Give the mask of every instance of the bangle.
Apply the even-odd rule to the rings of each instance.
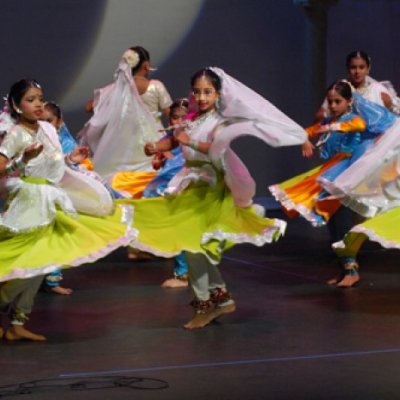
[[[199,151],[200,147],[199,148],[200,144],[200,141],[195,140],[191,139],[190,139],[187,145],[189,147],[193,149],[194,150]]]
[[[15,172],[17,171],[21,171],[25,168],[26,164],[23,160],[23,156],[22,155],[17,158],[18,159],[14,159],[6,164],[6,173],[7,175],[11,175]]]
[[[23,160],[23,156],[21,154],[21,156],[16,159],[15,159],[13,163],[14,163],[16,169],[19,170],[23,170],[25,168],[26,164]]]
[[[13,161],[11,161],[7,163],[6,168],[6,174],[8,175],[12,175],[16,170],[15,166]]]

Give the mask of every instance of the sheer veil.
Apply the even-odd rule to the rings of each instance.
[[[304,143],[307,137],[305,130],[267,100],[220,69],[213,67],[209,68],[216,73],[221,80],[222,86],[220,97],[219,113],[229,121],[228,125],[217,134],[209,151],[209,155],[213,163],[224,170],[226,183],[231,190],[237,205],[241,207],[250,206],[252,198],[255,194],[255,183],[246,167],[230,147],[231,142],[239,137],[248,135],[256,137],[271,146],[275,147],[297,145]]]
[[[145,155],[143,150],[145,142],[158,140],[160,136],[157,130],[153,116],[149,112],[141,99],[132,76],[130,67],[125,60],[121,60],[115,74],[113,83],[95,91],[94,102],[94,114],[78,134],[81,143],[88,145],[93,153],[93,161],[96,169],[104,178],[108,178],[118,171],[152,171],[151,159]]]

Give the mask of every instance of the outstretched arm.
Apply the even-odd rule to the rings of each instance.
[[[68,164],[77,164],[81,163],[86,159],[87,159],[89,155],[89,151],[88,147],[84,146],[78,146],[68,154],[66,155],[65,160]]]
[[[305,129],[308,135],[308,139],[302,146],[302,155],[307,158],[311,158],[313,156],[315,148],[310,139],[319,137],[321,135],[329,131],[329,125],[323,124],[320,123],[322,122],[317,122],[317,123]]]
[[[156,154],[156,153],[168,151],[178,146],[177,145],[175,142],[173,137],[168,136],[161,139],[157,142],[147,142],[144,147],[144,151],[147,156],[151,156]]]

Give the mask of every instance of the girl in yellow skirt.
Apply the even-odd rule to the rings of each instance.
[[[0,282],[5,282],[0,289],[0,311],[6,311],[11,305],[10,314],[11,324],[4,336],[9,340],[28,339],[41,341],[46,339],[43,335],[33,333],[24,326],[32,309],[35,295],[43,279],[43,275],[65,266],[78,266],[82,264],[95,261],[121,246],[126,245],[135,238],[135,233],[129,226],[129,208],[115,207],[108,191],[101,183],[90,177],[68,167],[68,164],[78,163],[88,156],[87,148],[78,147],[68,154],[64,156],[55,128],[47,122],[40,121],[44,108],[43,94],[40,86],[36,81],[24,79],[15,83],[11,88],[8,97],[9,111],[15,122],[8,131],[0,147],[0,175],[5,178],[2,189],[8,193],[8,199],[5,210],[0,217]]]
[[[284,232],[285,221],[267,219],[261,216],[260,209],[252,205],[252,198],[255,193],[255,184],[247,169],[229,146],[230,142],[239,136],[252,135],[274,146],[302,144],[306,137],[304,130],[266,100],[218,68],[209,68],[200,71],[191,78],[192,94],[197,110],[186,124],[175,131],[175,136],[168,140],[148,143],[145,148],[148,155],[168,150],[177,145],[181,146],[186,162],[185,166],[170,182],[164,197],[129,201],[120,200],[134,205],[134,217],[133,226],[138,232],[138,238],[132,245],[137,248],[164,257],[172,257],[184,250],[189,266],[189,283],[194,293],[193,305],[195,309],[194,317],[184,326],[189,329],[202,328],[221,315],[235,311],[235,305],[218,268],[224,251],[237,243],[250,243],[260,246],[275,240]]]
[[[339,287],[350,287],[354,285],[360,280],[359,269],[359,265],[356,259],[359,251],[363,243],[368,239],[377,242],[385,248],[393,248],[400,249],[400,235],[397,223],[400,222],[400,208],[397,208],[377,216],[367,221],[352,228],[346,235],[342,241],[333,244],[333,248],[339,257],[344,269],[344,275],[340,278],[334,278],[328,282]]]

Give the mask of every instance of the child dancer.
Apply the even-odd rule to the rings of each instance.
[[[355,89],[356,92],[363,97],[368,100],[384,107],[396,114],[400,114],[400,101],[391,83],[387,81],[381,83],[369,76],[371,65],[371,59],[369,55],[363,51],[357,50],[348,54],[346,58],[346,65],[348,80]],[[316,119],[319,120],[328,115],[328,104],[326,99],[317,114]]]
[[[123,221],[129,222],[129,208],[123,212],[119,207],[115,209],[110,195],[101,184],[70,168],[65,164],[78,163],[87,157],[87,149],[78,147],[64,157],[57,133],[52,125],[39,120],[43,114],[44,102],[41,88],[36,81],[24,79],[15,83],[7,94],[11,115],[17,123],[7,133],[0,147],[0,176],[8,175],[5,186],[10,195],[6,210],[2,214],[0,220],[0,281],[7,281],[0,289],[0,310],[6,311],[11,304],[10,312],[11,324],[5,335],[8,340],[26,339],[43,341],[45,337],[30,331],[24,326],[32,309],[34,298],[45,274],[64,266],[76,266],[89,262],[93,262],[121,246],[126,245],[135,237],[135,233]],[[15,177],[15,172],[19,172],[19,177]],[[85,214],[78,214],[76,210],[81,211]]]
[[[72,151],[77,147],[77,143],[68,128],[64,121],[61,109],[57,103],[53,102],[46,102],[44,108],[42,120],[46,121],[52,124],[56,129],[59,135],[59,138],[64,154],[67,154]],[[94,168],[93,164],[88,157],[79,164],[79,167],[88,170],[93,170]]]
[[[336,199],[331,199],[321,185],[321,182],[328,183],[332,182],[362,155],[373,143],[377,136],[386,130],[394,121],[394,117],[387,111],[383,112],[384,118],[377,118],[377,122],[373,122],[376,113],[371,117],[368,113],[368,103],[365,99],[365,106],[357,108],[358,115],[352,112],[353,95],[350,84],[344,81],[339,81],[330,86],[327,93],[327,99],[330,113],[329,117],[307,129],[309,139],[320,138],[317,144],[320,149],[321,157],[327,161],[322,165],[306,173],[278,185],[272,185],[269,189],[291,217],[299,214],[311,222],[313,226],[325,225],[340,206],[340,202]],[[303,155],[307,157],[313,156],[314,145],[308,140],[303,146]],[[358,103],[363,102],[359,95],[354,95]],[[364,117],[369,119],[368,129]]]
[[[76,148],[77,144],[66,125],[64,121],[60,107],[55,102],[45,102],[44,109],[41,119],[50,123],[56,128],[62,148],[64,154],[68,154]],[[58,269],[47,275],[44,280],[44,285],[45,289],[57,294],[66,295],[71,295],[74,289],[62,287],[60,283],[63,279],[63,275],[61,269]],[[79,167],[84,169],[93,170],[93,165],[88,157],[79,164]]]
[[[164,191],[167,187],[169,182],[182,168],[185,162],[180,147],[176,147],[170,152],[157,153],[154,157],[153,162],[155,169],[160,169],[160,171],[154,179],[147,185],[143,195],[143,197],[154,197],[162,195]],[[170,139],[173,135],[173,131],[180,126],[186,117],[189,111],[189,100],[181,98],[173,102],[170,108],[169,122],[170,128],[165,139]]]
[[[158,174],[147,186],[143,196],[145,198],[162,196],[170,181],[184,166],[185,160],[180,147],[176,147],[170,152],[156,153],[154,162],[158,164],[165,163]],[[161,286],[165,288],[169,288],[184,287],[188,286],[188,266],[184,254],[180,253],[174,260],[174,277],[166,280]],[[177,128],[181,125],[189,110],[189,101],[186,99],[177,99],[172,104],[170,108],[169,123],[171,128],[166,140],[173,134],[173,130]]]
[[[169,114],[169,105],[173,102],[161,81],[148,79],[151,66],[149,54],[144,48],[137,46],[129,49],[124,53],[115,75],[114,83],[95,91],[94,106],[94,114],[78,135],[82,143],[87,143],[93,152],[93,161],[96,166],[96,170],[110,183],[113,188],[137,198],[142,196],[144,188],[156,174],[152,166],[151,160],[143,153],[143,146],[148,141],[157,140],[162,136],[158,131],[162,126],[160,122],[160,111]]]
[[[322,182],[325,189],[338,199],[346,206],[366,218],[373,218],[368,221],[353,228],[343,241],[335,245],[336,251],[341,260],[344,271],[344,276],[330,280],[329,282],[340,287],[348,287],[358,282],[360,278],[357,264],[355,259],[362,244],[367,237],[378,242],[386,248],[398,248],[397,226],[396,222],[398,218],[400,203],[400,195],[399,190],[400,174],[398,170],[400,149],[400,120],[395,118],[395,121],[379,139],[375,145],[368,151],[347,170],[333,182]]]
[[[237,243],[252,243],[260,246],[276,239],[282,234],[285,226],[285,222],[261,217],[251,202],[255,192],[255,184],[248,171],[240,160],[229,147],[231,141],[242,135],[252,135],[274,146],[301,144],[305,139],[305,131],[266,100],[219,69],[210,68],[199,71],[192,78],[192,92],[198,109],[187,127],[176,130],[174,139],[145,145],[149,155],[168,150],[178,141],[186,161],[185,167],[172,179],[166,192],[172,195],[158,198],[124,201],[135,206],[134,226],[140,234],[133,246],[163,257],[171,257],[185,250],[189,267],[189,283],[193,290],[195,314],[185,327],[189,329],[202,328],[221,315],[235,311],[235,304],[218,269],[223,251]]]
[[[338,287],[343,287],[345,288],[354,286],[360,280],[359,269],[359,265],[357,261],[357,256],[362,245],[367,239],[380,243],[385,248],[395,248],[400,249],[400,237],[397,223],[400,222],[400,208],[396,208],[383,214],[377,216],[361,224],[354,227],[347,233],[342,241],[333,244],[334,249],[339,258],[343,268],[343,276],[339,278],[332,278],[329,283],[334,284]]]

